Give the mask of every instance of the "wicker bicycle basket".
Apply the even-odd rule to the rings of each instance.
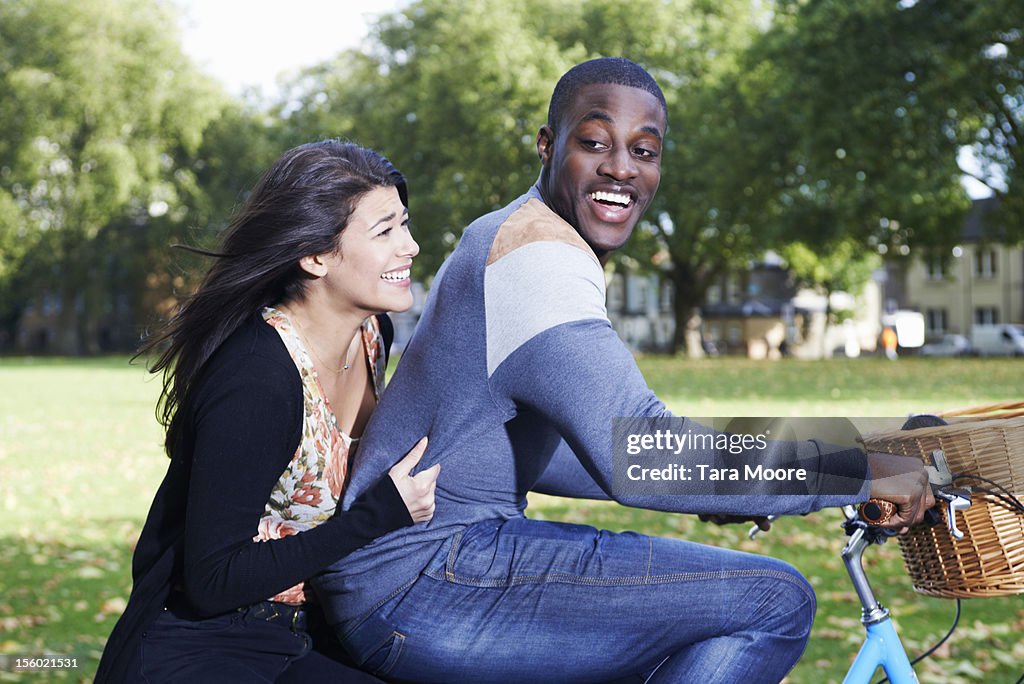
[[[899,538],[903,558],[915,590],[930,596],[953,598],[1000,596],[1024,593],[1024,516],[995,497],[974,490],[972,506],[958,516],[958,527],[965,534],[962,540],[954,540],[945,524],[946,510],[941,506],[942,523],[931,527],[920,525]],[[914,456],[930,463],[931,451],[942,449],[952,472],[983,476],[1003,486],[1019,499],[1024,493],[1024,405],[1003,404],[949,413],[947,426],[877,432],[864,436],[864,445],[871,450]],[[977,481],[962,479],[955,481],[956,486],[979,486]]]

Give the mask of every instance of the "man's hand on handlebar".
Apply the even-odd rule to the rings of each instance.
[[[867,456],[872,476],[870,498],[891,502],[896,505],[896,510],[889,519],[881,523],[881,527],[896,529],[902,534],[908,531],[910,527],[922,521],[926,511],[934,506],[935,502],[925,465],[921,460],[917,458],[878,452],[868,452]]]

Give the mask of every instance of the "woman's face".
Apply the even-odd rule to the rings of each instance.
[[[322,278],[334,301],[343,309],[355,309],[367,315],[388,311],[404,311],[412,306],[410,266],[419,249],[409,230],[408,211],[401,201],[395,187],[378,187],[365,194],[357,203],[341,236],[339,252],[323,256],[328,273]]]

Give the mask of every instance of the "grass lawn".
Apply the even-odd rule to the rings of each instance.
[[[102,646],[129,594],[130,552],[166,464],[153,411],[160,383],[122,358],[78,360],[1,359],[0,369],[0,681],[91,681]],[[640,359],[641,368],[655,389],[677,413],[705,416],[890,416],[1021,398],[1024,393],[1024,360],[1000,359],[933,360],[902,359],[895,363],[882,359],[758,362],[734,359],[691,361],[651,357]],[[860,642],[859,607],[838,557],[844,541],[838,511],[824,511],[799,519],[785,519],[755,543],[745,539],[746,526],[719,527],[697,523],[696,518],[623,508],[614,504],[531,496],[531,516],[690,539],[782,557],[800,568],[818,590],[818,616],[808,651],[787,682],[813,684],[840,681]],[[1024,597],[965,601],[959,629],[938,656],[917,667],[922,682],[1015,682],[1024,670]],[[946,631],[953,616],[954,602],[915,595],[903,570],[896,543],[869,550],[867,562],[875,589],[892,611],[909,651],[920,652]],[[11,658],[50,654],[77,658],[79,669],[31,675],[11,673]]]

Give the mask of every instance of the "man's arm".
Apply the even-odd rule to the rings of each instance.
[[[584,467],[576,455],[564,440],[560,440],[548,466],[537,482],[531,489],[536,492],[550,495],[574,498],[606,500],[610,498]]]
[[[486,279],[488,364],[494,401],[507,404],[510,414],[523,405],[545,417],[559,431],[594,483],[612,498],[626,505],[680,512],[742,513],[747,514],[802,513],[826,506],[853,503],[867,497],[866,483],[856,494],[834,497],[816,494],[775,496],[752,493],[743,496],[639,494],[617,490],[613,474],[611,428],[614,417],[661,417],[670,415],[647,385],[629,352],[616,335],[604,313],[603,272],[594,258],[573,245],[552,241],[522,246],[488,267]],[[760,462],[769,467],[802,467],[820,477],[848,477],[863,482],[868,473],[864,454],[858,450],[824,456],[812,442],[790,442],[773,447]],[[705,463],[716,464],[723,454],[712,452],[697,454]],[[561,479],[544,477],[549,484]]]

